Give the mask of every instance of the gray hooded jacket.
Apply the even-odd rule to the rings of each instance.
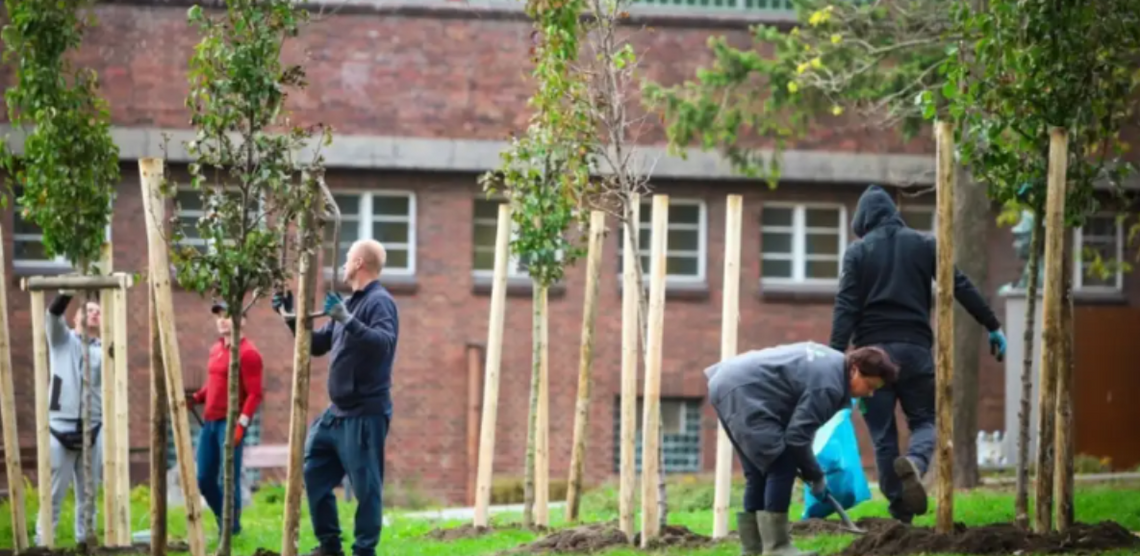
[[[68,327],[65,315],[54,315],[49,309],[45,314],[45,328],[49,349],[49,358],[52,381],[49,392],[49,422],[58,432],[69,432],[75,430],[75,425],[81,418],[83,362],[83,348],[80,334]],[[91,388],[93,403],[91,409],[91,427],[100,424],[103,416],[102,397],[102,346],[99,338],[90,338],[88,347],[91,364]]]
[[[709,383],[710,400],[720,420],[739,451],[754,465],[763,472],[785,451],[791,451],[805,480],[812,481],[823,476],[812,450],[814,433],[840,410],[850,405],[849,383],[844,354],[815,342],[802,342],[758,350],[750,351],[714,365],[705,370]]]

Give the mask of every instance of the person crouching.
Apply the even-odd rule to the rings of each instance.
[[[846,354],[813,342],[802,342],[747,352],[719,363],[704,370],[709,382],[710,400],[741,462],[746,481],[742,511],[737,517],[743,555],[814,556],[812,552],[801,552],[791,544],[788,512],[797,471],[817,499],[825,499],[829,495],[824,475],[812,450],[813,439],[817,430],[839,411],[850,406],[852,398],[868,397],[877,389],[895,382],[899,369],[885,351],[876,347],[858,348]]]

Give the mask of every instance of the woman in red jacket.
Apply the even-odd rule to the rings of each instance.
[[[209,355],[207,380],[205,386],[194,395],[191,403],[204,405],[204,423],[200,432],[197,454],[197,467],[199,488],[218,521],[220,532],[223,509],[222,488],[221,483],[228,401],[228,378],[232,321],[225,302],[216,302],[210,310],[215,316],[220,339],[212,347]],[[254,344],[243,336],[239,344],[241,382],[239,392],[241,411],[235,434],[234,467],[234,516],[233,531],[235,535],[240,533],[240,510],[241,506],[240,485],[240,474],[242,466],[242,449],[244,433],[262,399],[262,380],[263,364],[261,355]]]

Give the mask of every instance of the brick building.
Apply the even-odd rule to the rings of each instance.
[[[389,445],[390,481],[414,481],[439,498],[462,503],[476,463],[469,458],[468,346],[486,341],[495,208],[481,197],[476,176],[496,166],[506,138],[524,126],[530,27],[517,4],[505,1],[369,0],[329,7],[286,48],[289,61],[304,61],[310,88],[289,98],[298,123],[326,122],[336,128],[334,144],[328,151],[328,176],[343,214],[342,243],[373,236],[388,246],[390,263],[382,279],[400,304],[402,334],[394,377],[395,414]],[[652,186],[671,197],[668,282],[662,388],[668,472],[704,472],[714,467],[715,426],[701,370],[719,357],[725,202],[728,193],[744,195],[740,350],[808,339],[826,341],[841,258],[857,198],[867,183],[926,185],[933,179],[932,145],[925,139],[911,142],[829,118],[786,156],[785,179],[776,190],[736,177],[717,155],[693,152],[687,161],[665,156],[658,132],[644,151],[660,156]],[[161,133],[170,133],[174,172],[187,161],[179,143],[188,137],[186,62],[198,37],[186,22],[186,3],[117,0],[96,8],[99,21],[76,60],[97,70],[112,110],[123,175],[110,234],[116,270],[139,271],[147,264],[136,159],[160,155]],[[747,24],[789,20],[793,15],[776,0],[755,0],[740,8],[639,6],[632,18],[653,28],[634,39],[649,78],[669,84],[688,79],[708,58],[705,45],[710,36],[723,34],[739,45],[748,42]],[[619,234],[608,234],[603,259],[587,475],[595,484],[615,475],[620,357]],[[569,463],[585,265],[579,265],[550,293],[551,478],[564,478]],[[530,291],[527,277],[513,266],[508,300],[495,466],[497,475],[522,474],[530,355]],[[66,265],[43,259],[36,230],[9,211],[4,214],[11,328],[21,440],[34,455],[31,346],[27,297],[15,287],[20,276],[66,271]],[[287,434],[292,338],[264,302],[253,310],[247,334],[266,356],[265,399],[261,412],[261,443],[281,444]],[[144,453],[149,439],[146,290],[137,288],[129,293],[131,446]],[[209,345],[217,340],[206,300],[176,289],[179,340],[188,389],[201,384]],[[991,221],[988,245],[989,277],[980,287],[1003,318],[997,287],[1014,279],[1020,267],[1010,248],[1011,235]],[[982,353],[980,424],[983,430],[1002,429],[1004,383],[1001,365]],[[1115,303],[1135,308],[1140,278],[1129,274],[1101,284],[1089,278],[1077,283]],[[1080,242],[1116,255],[1123,244],[1123,229],[1108,218],[1097,220]],[[934,196],[899,197],[907,222],[931,230]],[[326,407],[326,359],[315,360],[311,394],[313,414]],[[145,477],[145,454],[137,453],[133,479]],[[642,209],[647,246],[649,205]],[[183,216],[195,218],[188,201]]]

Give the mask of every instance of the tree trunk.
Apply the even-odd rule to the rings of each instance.
[[[150,508],[151,556],[165,556],[167,547],[167,492],[166,485],[167,463],[167,412],[165,371],[163,363],[153,285],[148,280],[146,287],[148,292],[150,345],[151,397],[150,487],[151,491]]]
[[[596,321],[598,290],[605,223],[605,213],[594,210],[591,216],[590,235],[587,260],[587,272],[580,349],[579,374],[571,459],[566,502],[566,521],[573,523],[579,521],[579,508],[584,480],[584,463],[586,451],[591,389],[595,323]]]
[[[524,528],[532,528],[534,523],[535,483],[537,431],[537,414],[538,406],[542,343],[541,338],[541,322],[544,316],[541,312],[542,308],[541,300],[542,294],[541,285],[536,279],[532,284],[532,368],[528,415],[527,439],[525,460],[524,479],[524,497],[523,524]]]
[[[1064,222],[1068,144],[1066,129],[1052,128],[1050,133],[1048,180],[1048,196],[1046,204],[1045,242],[1045,271],[1043,305],[1042,354],[1040,369],[1038,412],[1038,439],[1035,526],[1035,533],[1042,534],[1052,530],[1053,449],[1055,430],[1055,418],[1059,356],[1064,338],[1061,315],[1063,290],[1064,246],[1065,227]]]
[[[235,507],[235,485],[238,479],[234,470],[235,448],[235,436],[238,418],[240,411],[239,403],[240,383],[240,352],[242,309],[243,299],[239,298],[235,300],[227,300],[232,322],[229,343],[229,363],[227,385],[228,394],[227,409],[227,418],[224,441],[223,476],[223,511],[219,533],[220,539],[217,556],[229,556],[231,552]]]
[[[95,517],[95,479],[93,471],[94,454],[93,443],[94,433],[92,424],[93,390],[93,380],[90,355],[87,312],[86,305],[93,300],[91,290],[87,290],[84,303],[81,309],[81,341],[83,348],[83,367],[81,391],[83,398],[81,417],[83,424],[82,464],[84,472],[84,481],[83,488],[88,502],[82,517],[86,530],[85,539],[76,539],[80,544],[80,551],[87,553],[96,547]]]
[[[1062,342],[1058,359],[1057,382],[1055,464],[1055,488],[1056,526],[1058,531],[1064,533],[1075,523],[1074,508],[1074,458],[1073,409],[1072,395],[1074,383],[1073,359],[1074,333],[1072,283],[1074,259],[1072,235],[1066,232],[1062,274],[1063,294],[1061,313]]]
[[[954,446],[954,486],[960,489],[975,488],[979,483],[976,437],[978,428],[979,370],[982,339],[977,322],[959,304],[955,304],[954,323],[954,359],[955,363],[953,387],[955,395],[953,438]],[[980,287],[984,288],[988,278],[987,235],[990,213],[990,203],[984,186],[975,182],[965,168],[959,167],[957,173],[959,183],[955,193],[953,234],[956,267]]]
[[[1039,272],[1041,247],[1044,239],[1044,229],[1043,225],[1044,209],[1039,206],[1034,209],[1034,220],[1029,257],[1027,262],[1030,279],[1027,285],[1027,304],[1023,342],[1025,346],[1022,364],[1020,407],[1018,418],[1018,448],[1015,509],[1015,522],[1020,528],[1029,529],[1028,497],[1029,441],[1030,431],[1032,394],[1032,372],[1033,368],[1038,287],[1037,278]]]
[[[953,418],[954,394],[952,389],[955,372],[953,346],[954,335],[953,316],[954,245],[953,241],[955,190],[953,151],[953,131],[950,123],[941,121],[936,123],[937,155],[937,238],[938,242],[937,257],[937,293],[936,392],[936,444],[934,458],[937,481],[937,505],[936,528],[939,533],[948,534],[953,530]]]

